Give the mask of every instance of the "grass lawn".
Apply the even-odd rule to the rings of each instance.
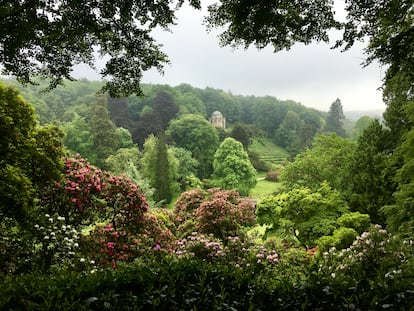
[[[268,181],[266,180],[258,180],[255,188],[254,188],[250,191],[250,195],[251,197],[259,199],[265,196],[273,193],[278,191],[281,187],[281,183]]]

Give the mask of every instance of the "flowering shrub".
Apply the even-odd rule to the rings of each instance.
[[[280,171],[281,170],[273,170],[268,172],[267,171],[265,178],[265,180],[270,181],[277,182],[279,181]]]
[[[79,250],[80,234],[74,227],[65,223],[65,218],[56,214],[52,215],[44,214],[39,217],[39,222],[34,225],[36,239],[35,240],[37,247],[34,255],[38,258],[39,265],[42,270],[47,270],[52,267],[55,269],[61,269],[67,267],[74,267],[76,260],[76,256]]]
[[[144,219],[144,215],[148,210],[148,205],[144,195],[140,192],[139,187],[124,175],[118,176],[112,176],[108,173],[106,173],[106,179],[109,186],[103,194],[103,198],[106,202],[107,208],[113,220],[113,225],[115,226],[119,224],[122,228],[131,227],[141,227]]]
[[[196,210],[206,198],[207,194],[206,192],[200,189],[194,189],[182,193],[174,205],[174,210],[175,220],[177,224],[181,224],[188,220],[193,218]]]
[[[132,262],[136,259],[145,256],[152,256],[156,255],[161,256],[171,252],[171,245],[174,237],[170,230],[166,225],[164,217],[154,215],[150,213],[145,213],[141,222],[142,227],[137,232],[128,227],[120,229],[114,227],[111,222],[103,226],[97,226],[88,236],[84,237],[82,245],[84,250],[85,255],[95,261],[98,266],[112,266],[114,269],[118,267],[119,262]]]
[[[334,278],[336,277],[347,281],[358,280],[375,277],[379,274],[385,276],[391,276],[396,271],[400,270],[403,266],[409,263],[409,260],[413,260],[414,249],[414,245],[413,241],[403,241],[389,233],[379,225],[373,225],[369,231],[364,232],[358,236],[351,246],[346,249],[338,250],[332,248],[322,254],[322,262],[320,266],[320,271]]]
[[[224,256],[223,248],[224,249],[223,243],[212,235],[206,235],[198,232],[194,232],[186,238],[179,240],[177,240],[174,244],[175,249],[174,252],[177,256],[182,257],[184,256],[189,257],[195,257],[211,262],[218,261],[220,257]]]
[[[208,198],[196,209],[195,214],[197,222],[196,227],[202,233],[212,234],[216,237],[224,239],[228,236],[233,236],[238,234],[239,228],[241,226],[249,226],[254,225],[255,221],[254,208],[254,202],[249,199],[242,199],[236,190],[230,190],[210,189]]]
[[[276,250],[268,248],[262,245],[256,245],[250,241],[242,239],[237,236],[230,236],[226,238],[226,243],[210,234],[209,235],[197,232],[193,232],[191,235],[184,239],[177,240],[174,244],[174,254],[180,257],[195,257],[210,262],[220,262],[224,264],[247,268],[257,268],[261,269],[271,267],[279,263],[279,256]]]
[[[156,251],[156,253],[165,252],[170,253],[171,251],[172,244],[175,238],[171,230],[171,224],[169,219],[167,215],[160,211],[160,212],[151,211],[150,213],[145,214],[144,218],[143,225],[140,236],[142,244],[148,249]]]
[[[102,191],[106,188],[106,184],[104,180],[104,175],[102,171],[92,166],[84,159],[78,155],[64,159],[64,174],[61,181],[55,182],[54,186],[48,188],[41,200],[41,205],[51,214],[57,213],[65,218],[66,223],[77,226],[86,221],[90,222],[95,216],[96,212],[101,210],[105,206],[105,202],[99,199]]]
[[[138,186],[133,183],[130,179],[123,175],[119,176],[114,176],[108,172],[102,171],[93,166],[79,155],[65,159],[64,164],[65,169],[63,180],[55,183],[54,187],[49,190],[42,199],[42,205],[49,211],[58,213],[65,218],[67,224],[71,223],[76,226],[83,224],[90,224],[99,219],[111,218],[114,226],[120,225],[125,226],[136,226],[142,221],[143,215],[148,209],[148,204],[145,199]]]
[[[58,220],[63,222],[67,228],[71,226],[78,228],[82,225],[92,225],[99,221],[111,222],[103,226],[97,226],[90,235],[82,240],[82,249],[87,258],[90,258],[100,265],[109,263],[116,267],[116,261],[130,261],[137,257],[143,248],[142,239],[137,239],[137,234],[149,234],[142,230],[145,225],[152,239],[162,239],[163,230],[158,222],[149,220],[146,214],[148,210],[148,203],[137,185],[124,175],[116,176],[96,168],[91,165],[84,159],[77,155],[64,160],[65,171],[62,182],[58,182],[46,193],[41,202],[44,209],[60,215]],[[54,252],[54,256],[60,256],[60,250],[58,246],[54,247],[53,244],[48,244],[47,249]],[[48,234],[46,237],[51,238]]]
[[[82,241],[83,253],[96,262],[97,265],[101,266],[110,264],[113,268],[117,268],[117,261],[131,261],[138,256],[139,252],[144,251],[140,249],[138,239],[133,235],[126,231],[116,231],[113,227],[111,223],[104,226],[98,226],[86,237]]]

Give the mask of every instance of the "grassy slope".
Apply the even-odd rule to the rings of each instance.
[[[259,155],[260,160],[267,163],[271,168],[277,168],[284,161],[289,157],[289,154],[282,148],[272,143],[270,139],[266,138],[260,138],[254,140],[252,144],[249,147],[250,150]],[[250,195],[255,198],[259,199],[267,195],[277,192],[280,188],[281,184],[279,183],[264,180],[265,173],[258,173],[258,181],[256,187],[250,191]]]
[[[268,163],[272,167],[276,167],[284,161],[289,158],[289,154],[282,148],[273,144],[271,140],[267,138],[258,138],[253,140],[252,144],[249,146],[249,150],[259,155],[259,159],[264,162]]]

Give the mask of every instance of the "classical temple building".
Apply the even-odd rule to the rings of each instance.
[[[210,122],[213,126],[225,129],[226,127],[226,120],[222,113],[218,111],[214,111],[212,114],[211,118],[209,120]]]

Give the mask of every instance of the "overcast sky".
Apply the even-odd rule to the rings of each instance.
[[[230,91],[234,94],[263,96],[270,95],[282,99],[291,99],[299,102],[308,107],[313,107],[326,112],[334,100],[339,97],[345,111],[354,110],[370,110],[385,109],[379,89],[385,70],[374,64],[362,69],[361,63],[364,59],[362,43],[344,53],[330,49],[331,44],[314,44],[306,46],[298,44],[288,51],[283,51],[275,54],[271,47],[259,51],[253,47],[247,50],[242,48],[234,50],[230,47],[220,47],[217,35],[219,31],[208,33],[202,24],[204,13],[184,6],[177,14],[177,25],[171,27],[172,33],[159,31],[153,35],[163,46],[162,50],[169,56],[171,64],[165,66],[163,76],[154,70],[144,74],[143,83],[178,85],[184,83],[201,88],[210,87]],[[79,69],[74,72],[76,77],[97,78],[92,73]],[[341,11],[340,2],[337,11]]]

